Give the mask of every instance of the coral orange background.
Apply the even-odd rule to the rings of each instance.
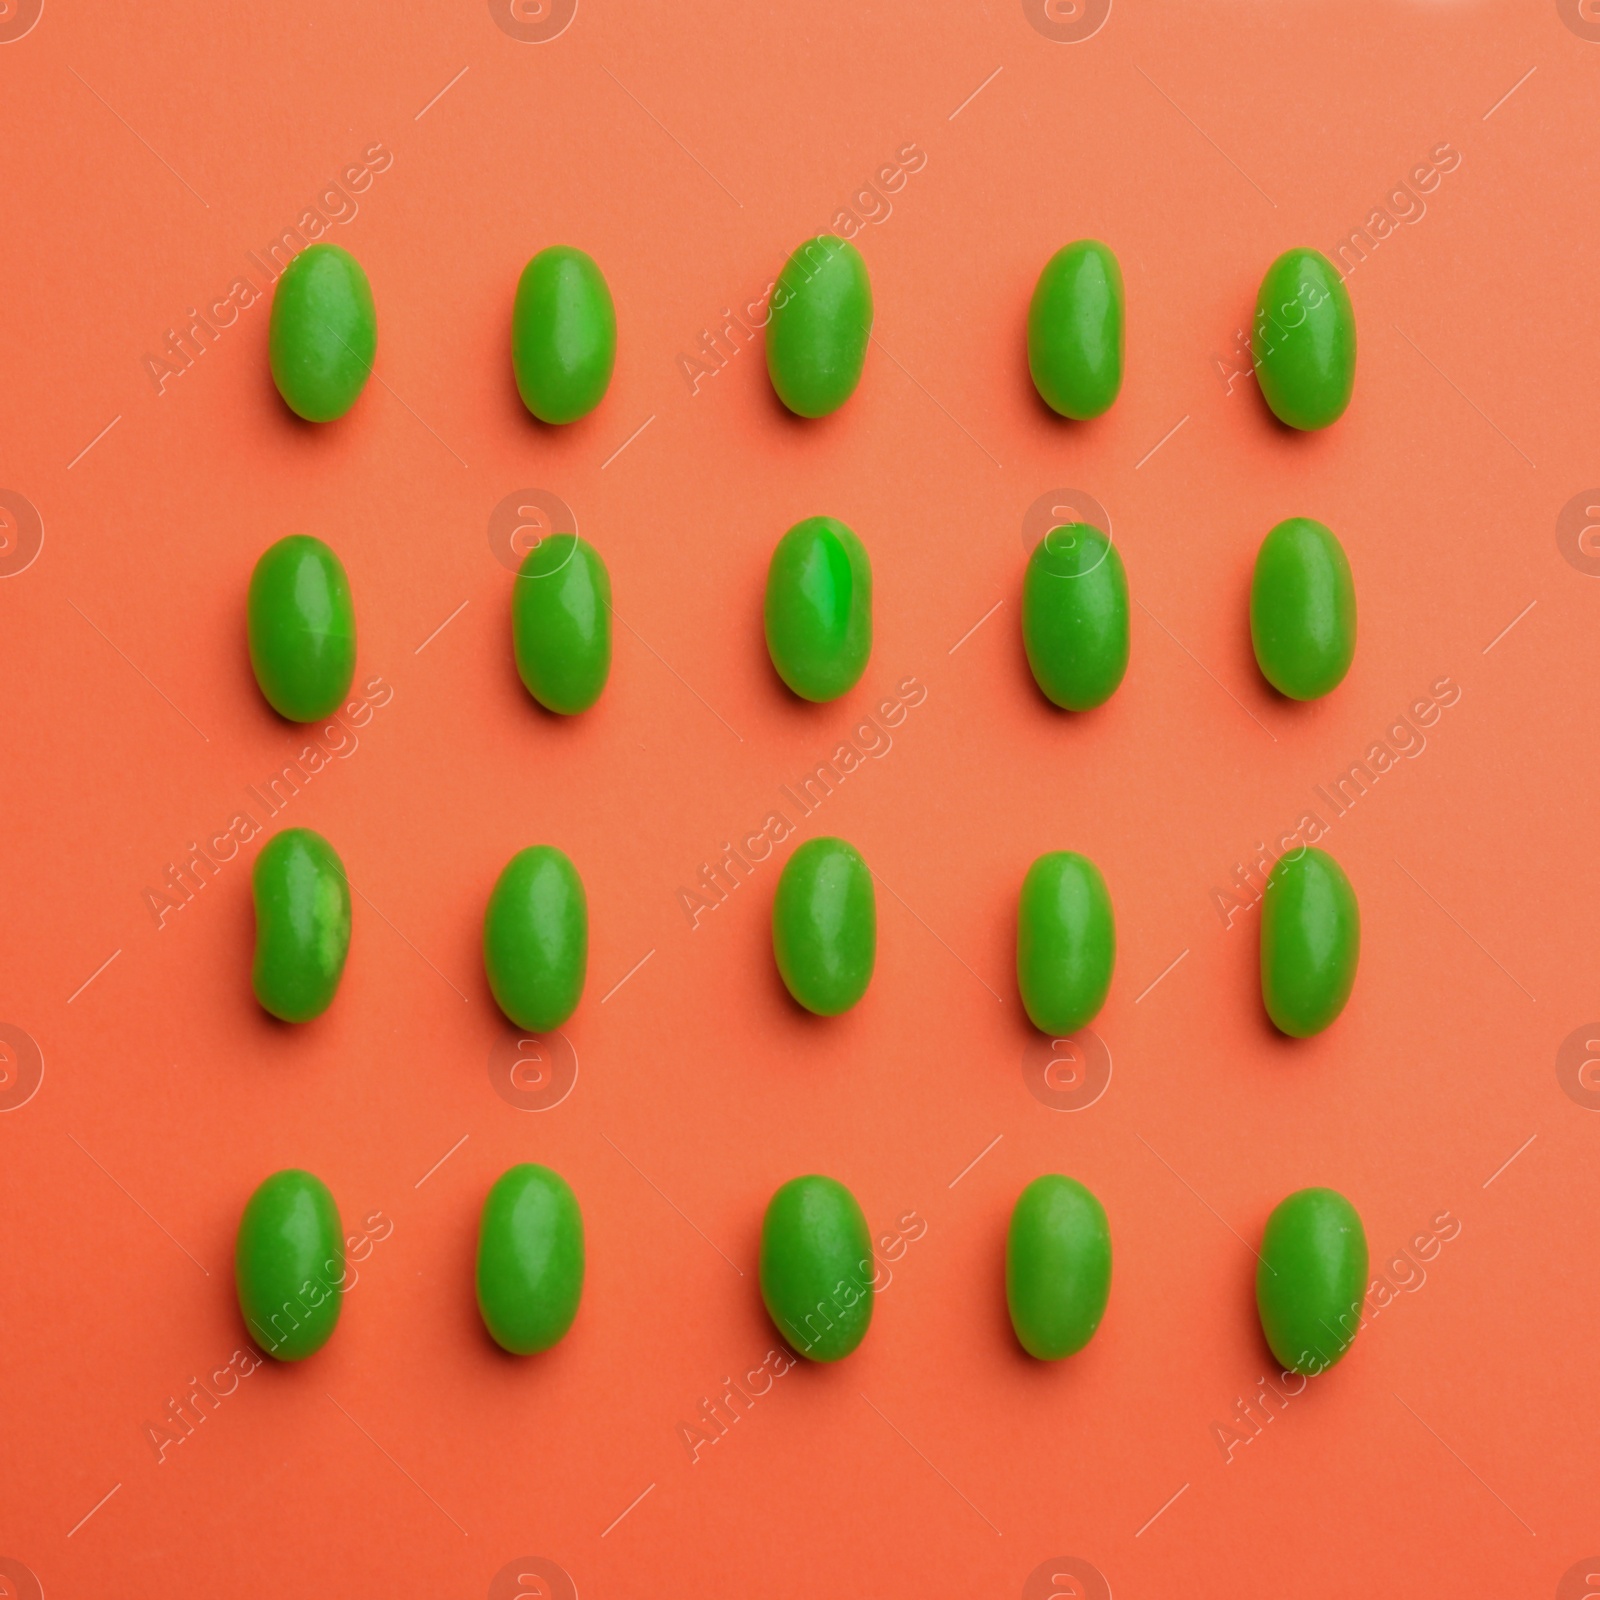
[[[557,38],[522,43],[484,5],[81,8],[50,0],[30,33],[0,44],[7,247],[0,253],[0,482],[39,510],[43,549],[1,584],[0,1018],[39,1043],[43,1083],[0,1121],[0,1367],[9,1437],[0,1549],[52,1594],[437,1593],[606,1595],[1092,1594],[1088,1562],[1117,1595],[1548,1594],[1600,1541],[1594,1360],[1600,1119],[1555,1073],[1561,1042],[1594,1015],[1599,868],[1584,822],[1600,767],[1600,583],[1557,548],[1560,511],[1596,480],[1593,107],[1600,52],[1555,5],[1236,6],[1208,14],[1118,3],[1092,38],[1058,43],[1025,5],[580,8]],[[345,558],[359,611],[359,676],[391,691],[276,818],[324,831],[358,887],[351,961],[331,1012],[297,1031],[271,1024],[249,994],[251,841],[159,927],[145,895],[306,744],[255,691],[243,640],[244,586],[259,551],[291,530],[321,535]],[[678,894],[909,677],[926,695],[799,830],[849,836],[881,877],[879,969],[860,1008],[825,1024],[789,1005],[770,963],[768,908],[784,846],[692,928]],[[683,1425],[775,1344],[753,1276],[761,1208],[777,1182],[810,1169],[847,1181],[881,1234],[916,1213],[864,1347],[843,1365],[787,1372],[694,1460]],[[372,280],[380,323],[375,380],[341,423],[300,426],[271,387],[262,299],[159,388],[148,360],[320,199]],[[352,1232],[374,1235],[332,1343],[306,1364],[254,1370],[158,1459],[162,1412],[244,1344],[231,1286],[232,1230],[254,1184],[284,1164],[324,1176]],[[593,942],[571,1094],[539,1113],[497,1096],[486,1065],[506,1040],[478,955],[484,896],[513,850],[544,839],[569,851],[588,883]],[[1028,1091],[1030,1036],[1012,982],[1015,890],[1035,854],[1071,846],[1103,866],[1120,922],[1119,973],[1097,1029],[1115,1069],[1092,1107],[1056,1111]],[[1270,1367],[1253,1311],[1253,1242],[1277,1199],[1314,1182],[1353,1198],[1390,1296],[1341,1365],[1265,1423],[1234,1414]],[[779,411],[755,341],[691,388],[683,358],[761,292],[790,248],[852,206],[877,297],[876,339],[856,398],[815,426]],[[1313,1042],[1275,1037],[1257,999],[1255,911],[1219,915],[1215,892],[1306,810],[1322,811],[1364,911],[1364,961],[1348,1012]],[[1027,510],[1058,489],[1089,493],[1109,511],[1137,601],[1129,676],[1103,710],[1060,716],[1032,688],[1017,629]],[[526,488],[560,497],[610,565],[621,626],[607,695],[576,722],[541,714],[515,678],[493,508]],[[508,1360],[483,1335],[471,1294],[476,1212],[494,1175],[525,1158],[559,1167],[585,1207],[590,1278],[571,1336],[541,1359]],[[1361,356],[1350,413],[1313,438],[1278,429],[1235,353],[1263,268],[1284,247],[1334,245],[1365,225],[1373,246],[1350,276]],[[817,511],[852,524],[876,568],[876,648],[861,687],[828,708],[787,697],[764,658],[759,597],[773,541]],[[1014,1195],[1041,1170],[1070,1171],[1103,1197],[1116,1245],[1110,1311],[1089,1349],[1049,1368],[1019,1354],[1002,1303],[1002,1234]],[[1350,678],[1320,705],[1277,700],[1253,667],[1245,603],[1255,545],[1286,514],[1320,517],[1344,539],[1358,582],[1361,640]],[[552,433],[520,409],[508,365],[510,297],[527,256],[554,241],[588,248],[610,279],[621,332],[615,381],[591,418]],[[1055,247],[1088,234],[1113,245],[1128,283],[1127,383],[1111,413],[1086,427],[1052,418],[1028,385],[1021,328],[1034,276]],[[1460,695],[1341,817],[1316,802],[1325,787],[1446,678]],[[324,186],[371,163],[350,207]]]

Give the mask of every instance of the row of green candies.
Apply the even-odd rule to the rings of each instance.
[[[292,827],[275,834],[259,852],[251,876],[257,926],[252,985],[262,1008],[286,1022],[310,1022],[333,1003],[352,939],[349,876],[332,844],[313,830]],[[589,920],[584,883],[569,856],[552,845],[523,848],[505,865],[489,897],[482,928],[486,977],[498,1005],[515,1026],[535,1033],[559,1028],[581,1001],[587,975]],[[1260,985],[1264,1007],[1276,1027],[1292,1037],[1306,1037],[1325,1029],[1341,1012],[1354,986],[1360,950],[1360,915],[1354,890],[1339,864],[1321,849],[1302,844],[1280,856],[1268,877],[1261,918]],[[770,924],[775,966],[794,1001],[818,1016],[839,1016],[863,999],[876,966],[877,928],[874,876],[856,847],[843,839],[821,835],[792,851],[777,881]],[[1017,904],[1016,962],[1018,990],[1033,1026],[1050,1035],[1070,1035],[1096,1018],[1109,994],[1116,958],[1115,920],[1109,891],[1098,867],[1081,853],[1058,851],[1038,856],[1024,878]],[[719,868],[732,876],[736,853],[731,850]],[[703,886],[716,892],[708,865]]]
[[[775,391],[787,409],[803,417],[826,416],[845,404],[859,383],[874,320],[873,296],[866,264],[852,243],[823,234],[799,246],[773,283],[764,319],[768,370]],[[613,373],[617,340],[615,309],[606,280],[591,256],[570,246],[550,246],[531,258],[517,284],[512,314],[511,363],[526,409],[546,424],[565,424],[588,414],[603,398]],[[365,385],[376,351],[376,317],[370,285],[361,265],[338,245],[316,243],[295,257],[277,280],[270,321],[269,350],[274,379],[285,402],[302,418],[323,423],[347,413]],[[1270,265],[1258,294],[1251,344],[1262,393],[1279,420],[1296,429],[1324,428],[1344,414],[1353,390],[1356,350],[1353,310],[1342,278],[1328,258],[1313,249],[1287,250]],[[1099,240],[1079,240],[1054,253],[1040,273],[1029,307],[1026,335],[1029,366],[1037,392],[1053,412],[1078,421],[1101,415],[1114,403],[1123,382],[1125,294],[1118,258]]]
[[[818,1363],[839,1360],[857,1349],[869,1330],[885,1257],[904,1247],[903,1234],[885,1235],[875,1250],[862,1209],[845,1184],[815,1173],[790,1180],[775,1192],[765,1211],[759,1247],[759,1280],[765,1307],[781,1337],[797,1352]],[[476,1262],[477,1303],[486,1329],[501,1348],[519,1356],[546,1350],[566,1336],[580,1307],[586,1263],[583,1217],[566,1179],[547,1167],[526,1162],[509,1168],[492,1184],[481,1211]],[[334,1333],[347,1280],[340,1216],[328,1187],[310,1172],[287,1168],[268,1177],[248,1200],[237,1233],[235,1267],[237,1299],[248,1331],[267,1353],[283,1361],[301,1360],[321,1348]],[[1306,1188],[1290,1194],[1269,1214],[1258,1253],[1257,1306],[1266,1342],[1287,1371],[1314,1376],[1340,1359],[1356,1336],[1367,1286],[1368,1249],[1361,1219],[1347,1198],[1330,1188]],[[1059,1360],[1085,1347],[1101,1323],[1109,1299],[1113,1249],[1105,1209],[1089,1188],[1062,1174],[1045,1174],[1026,1185],[1011,1211],[1005,1254],[1006,1296],[1015,1336],[1031,1357]]]
[[[810,702],[831,702],[855,687],[866,669],[874,639],[871,559],[857,534],[837,519],[820,515],[799,522],[780,538],[769,563],[764,600],[765,635],[773,667],[791,691]],[[1130,656],[1130,595],[1122,556],[1099,529],[1082,523],[1052,528],[1033,551],[1024,576],[1021,625],[1028,660],[1040,690],[1058,707],[1080,712],[1104,703],[1122,682]],[[308,535],[289,535],[267,548],[254,567],[246,603],[249,648],[259,687],[276,711],[294,721],[315,721],[334,712],[348,690],[355,671],[356,625],[350,586],[343,564],[327,543]],[[1341,683],[1354,657],[1357,627],[1354,581],[1341,543],[1324,524],[1298,516],[1279,523],[1263,538],[1254,566],[1249,607],[1254,651],[1263,674],[1279,692],[1299,700],[1317,699]],[[608,682],[612,658],[612,592],[609,572],[600,554],[577,534],[557,533],[530,549],[513,584],[511,640],[518,671],[530,694],[549,711],[570,716],[593,707]]]

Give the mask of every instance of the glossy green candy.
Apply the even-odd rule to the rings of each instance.
[[[354,677],[356,649],[355,621],[348,579],[338,556],[323,541],[307,535],[289,535],[270,546],[258,560],[252,574],[247,597],[247,631],[253,670],[264,696],[279,714],[295,722],[312,722],[336,712]]]
[[[258,854],[252,874],[257,936],[251,982],[258,1001],[271,1014],[287,1022],[305,1022],[323,1014],[334,998],[345,964],[351,936],[351,902],[348,881],[341,860],[327,839],[308,828],[288,828],[273,836]]]
[[[359,397],[373,364],[376,345],[376,325],[373,298],[366,274],[355,258],[336,244],[313,244],[293,259],[277,281],[270,317],[269,354],[272,373],[281,396],[294,412],[308,421],[323,422],[343,416]]]
[[[1255,655],[1263,674],[1283,695],[1307,701],[1328,693],[1342,681],[1353,659],[1356,641],[1356,603],[1351,569],[1340,542],[1323,523],[1298,516],[1279,523],[1267,534],[1258,552],[1251,586],[1250,619]]]
[[[1080,421],[1102,415],[1116,399],[1122,383],[1124,352],[1124,286],[1117,258],[1107,246],[1095,240],[1079,240],[1054,253],[1040,273],[1027,314],[1027,345],[1030,371],[1040,396],[1057,414]]]
[[[816,702],[832,701],[856,685],[866,667],[872,646],[872,574],[868,554],[853,531],[837,519],[817,515],[793,525],[777,544],[770,562],[765,595],[765,627],[769,654],[781,678],[798,696]]]
[[[1271,1020],[1281,1032],[1298,1038],[1313,1035],[1330,1025],[1347,1002],[1355,980],[1360,950],[1360,914],[1354,890],[1339,864],[1323,850],[1307,846],[1281,857],[1271,871],[1262,904],[1260,968],[1262,997]]]
[[[1057,706],[1074,711],[1090,710],[1106,701],[1121,683],[1127,667],[1130,647],[1128,583],[1120,554],[1099,529],[1079,522],[1051,529],[1032,551],[1024,579],[1022,623],[1024,642],[1032,673],[1042,692]]]
[[[590,413],[604,397],[612,375],[616,350],[616,323],[613,302],[606,281],[593,259],[580,249],[554,245],[538,252],[524,268],[515,294],[512,328],[512,361],[518,389],[526,408],[544,423],[566,424]]]
[[[1095,864],[1079,853],[1064,851],[1043,854],[1034,861],[1024,880],[1018,907],[1017,966],[1018,982],[1025,1008],[1035,1027],[1052,1035],[1068,1035],[1089,1023],[1099,1013],[1109,990],[1115,964],[1116,940],[1112,905],[1105,881]]]
[[[238,1303],[249,1333],[267,1353],[282,1361],[299,1361],[326,1344],[337,1323],[346,1282],[344,1246],[338,1208],[326,1185],[310,1172],[285,1168],[264,1179],[246,1204],[236,1237],[235,1278]]]
[[[565,1335],[577,1314],[585,1276],[585,1247],[582,1214],[572,1189],[558,1173],[538,1164],[519,1164],[508,1169],[492,1186],[481,1212],[476,1274],[478,1304],[487,1330],[501,1347],[514,1354],[529,1354],[550,1348]]]
[[[866,266],[855,246],[833,235],[821,235],[800,246],[784,266],[773,290],[766,342],[768,370],[776,393],[788,410],[805,417],[817,418],[837,410],[853,394],[861,376],[874,317],[872,292]]]
[[[580,713],[596,703],[608,680],[612,651],[611,583],[604,562],[592,545],[575,534],[558,533],[542,539],[525,557],[515,582],[512,601],[512,632],[517,669],[527,690],[546,708],[560,714]]]
[[[1112,1263],[1111,1242],[1106,1213],[1096,1196],[1078,1181],[1060,1174],[1046,1174],[1031,1181],[1017,1200],[1010,1220],[1006,1250],[1006,1291],[1011,1320],[1020,1344],[1040,1360],[1058,1360],[1081,1349],[1095,1334],[1108,1302]]]
[[[781,1335],[801,1354],[816,1362],[832,1362],[850,1354],[866,1336],[872,1315],[876,1269],[866,1219],[848,1188],[828,1176],[812,1175],[794,1178],[776,1190],[765,1213],[760,1242],[759,1273],[764,1304]]]
[[[1267,271],[1259,290],[1251,345],[1261,391],[1273,413],[1284,423],[1301,431],[1323,428],[1338,420],[1348,406],[1353,389],[1356,358],[1356,337],[1353,311],[1346,287],[1330,260],[1313,249],[1292,249],[1279,256]]]
[[[775,895],[772,922],[774,952],[778,968],[791,995],[800,1005],[818,1015],[833,1016],[853,1007],[865,993],[874,970],[876,945],[875,893],[871,874],[861,855],[846,840],[818,836],[795,849],[782,871]]]
[[[513,856],[497,880],[486,908],[483,940],[486,973],[495,998],[505,1015],[520,1028],[539,1033],[561,1026],[575,1010],[585,983],[588,947],[588,916],[584,886],[571,860],[558,848],[542,845],[524,849]]]
[[[1329,1188],[1306,1188],[1289,1195],[1271,1212],[1264,1231],[1257,1272],[1257,1302],[1263,1332],[1274,1355],[1286,1370],[1315,1376],[1343,1357],[1358,1330],[1367,1283],[1368,1249],[1361,1219],[1347,1198]]]

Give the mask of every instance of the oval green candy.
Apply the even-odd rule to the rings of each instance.
[[[1056,706],[1075,711],[1090,710],[1107,700],[1124,679],[1130,650],[1128,582],[1120,554],[1100,530],[1084,522],[1050,529],[1031,554],[1024,578],[1022,628],[1029,663],[1039,688]]]
[[[558,1173],[538,1164],[520,1164],[507,1169],[490,1189],[481,1213],[476,1272],[477,1299],[486,1329],[502,1348],[519,1356],[548,1349],[564,1337],[575,1318],[581,1298],[585,1272],[585,1246],[582,1216],[574,1191]]]
[[[1101,1322],[1109,1296],[1112,1262],[1110,1233],[1105,1211],[1096,1196],[1078,1181],[1060,1174],[1047,1174],[1034,1179],[1020,1194],[1011,1216],[1006,1245],[1006,1291],[1011,1320],[1019,1341],[1031,1356],[1053,1361],[1074,1353],[1090,1341]]]
[[[516,291],[512,324],[512,362],[517,385],[525,406],[537,419],[550,424],[567,424],[591,412],[605,395],[613,371],[616,349],[615,309],[606,280],[593,259],[579,248],[553,245],[535,254],[523,269]]]
[[[822,702],[838,698],[858,682],[869,660],[872,642],[872,572],[867,553],[852,529],[832,517],[814,516],[795,524],[778,542],[770,562],[765,593],[765,632],[772,663],[788,687],[807,701]]]
[[[764,1304],[781,1335],[801,1354],[814,1361],[832,1362],[850,1354],[864,1339],[871,1321],[876,1270],[865,1216],[850,1190],[829,1176],[809,1175],[791,1179],[775,1192],[765,1212],[760,1241],[759,1274]]]
[[[1285,1370],[1314,1376],[1339,1361],[1352,1343],[1361,1321],[1361,1306],[1367,1287],[1368,1249],[1361,1219],[1349,1200],[1330,1188],[1306,1188],[1289,1195],[1271,1212],[1264,1231],[1256,1279],[1259,1317],[1268,1345]]]
[[[270,546],[257,561],[250,580],[247,601],[247,633],[252,666],[263,695],[279,714],[295,722],[315,721],[334,714],[349,689],[355,668],[356,642],[354,611],[347,575],[336,553],[319,539],[306,535],[289,535]]]
[[[1124,356],[1124,286],[1116,255],[1102,242],[1087,239],[1074,242],[1057,251],[1042,269],[1031,299],[1027,322],[1027,346],[1030,371],[1041,398],[1058,414],[1078,421],[1102,415],[1116,399],[1122,383]]]
[[[1360,949],[1360,915],[1355,893],[1340,865],[1323,850],[1307,846],[1280,857],[1270,873],[1262,905],[1260,965],[1262,998],[1269,1016],[1280,1032],[1296,1037],[1309,1037],[1330,1025],[1345,1006],[1355,981]]]
[[[282,1361],[296,1361],[311,1355],[327,1342],[337,1323],[346,1282],[344,1246],[338,1209],[327,1186],[310,1172],[285,1168],[266,1178],[252,1194],[242,1214],[236,1238],[235,1277],[238,1304],[251,1337],[270,1355]]]
[[[1298,516],[1279,523],[1267,534],[1257,554],[1250,595],[1250,621],[1255,654],[1263,674],[1283,695],[1307,701],[1328,693],[1342,681],[1353,659],[1356,641],[1356,600],[1350,567],[1340,542],[1323,523]]]
[[[297,415],[309,421],[324,422],[343,416],[359,397],[372,367],[376,345],[376,325],[373,298],[366,274],[354,257],[336,244],[313,244],[294,258],[276,282],[270,318],[269,357],[274,380],[283,399]]]
[[[1094,863],[1077,852],[1063,851],[1040,855],[1030,867],[1023,884],[1018,907],[1017,963],[1018,983],[1025,1008],[1035,1027],[1052,1035],[1067,1035],[1088,1024],[1099,1013],[1108,993],[1115,965],[1116,941],[1113,910],[1105,880]]]
[[[1259,290],[1252,336],[1252,351],[1261,391],[1273,413],[1284,423],[1301,431],[1328,427],[1344,413],[1352,396],[1356,357],[1356,337],[1353,311],[1346,286],[1331,262],[1318,251],[1303,248],[1286,251],[1270,265]]]
[[[872,291],[865,262],[852,244],[833,235],[821,235],[800,246],[784,265],[773,290],[766,339],[767,366],[776,393],[789,411],[813,419],[836,411],[853,394],[861,376],[874,317]]]
[[[861,855],[846,841],[831,836],[809,839],[792,853],[781,874],[775,895],[772,920],[773,949],[778,968],[791,995],[800,1005],[818,1015],[833,1016],[853,1007],[864,995],[874,971],[876,943],[875,893],[871,874]]]
[[[347,876],[339,856],[327,840],[308,828],[288,828],[273,836],[258,854],[251,874],[257,933],[251,983],[258,1001],[269,1013],[287,1022],[306,1022],[324,1013],[335,996],[345,964],[351,936],[351,901]]]
[[[542,845],[524,849],[513,856],[497,880],[486,908],[483,939],[486,974],[497,1003],[513,1024],[535,1033],[559,1027],[575,1011],[585,984],[588,947],[588,916],[584,886],[571,860],[558,848]]]
[[[512,633],[517,670],[530,694],[551,712],[576,715],[597,702],[608,680],[612,651],[611,585],[606,567],[597,550],[576,534],[559,533],[542,539],[525,557],[514,584],[512,603]]]

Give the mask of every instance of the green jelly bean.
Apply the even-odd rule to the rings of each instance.
[[[588,911],[583,883],[571,860],[558,848],[542,845],[524,849],[512,857],[495,884],[486,909],[483,940],[486,973],[495,998],[505,1015],[520,1028],[541,1033],[560,1026],[571,1016],[581,998],[586,975],[588,944]]]
[[[275,711],[293,722],[311,722],[334,714],[349,689],[355,668],[356,640],[354,613],[346,571],[335,552],[319,539],[306,535],[289,535],[270,546],[259,559],[252,573],[247,596],[247,627],[250,655],[258,686]]]
[[[1292,249],[1279,256],[1268,269],[1259,291],[1252,337],[1253,357],[1262,394],[1274,414],[1287,425],[1300,430],[1320,429],[1338,420],[1350,402],[1355,375],[1356,337],[1353,311],[1347,289],[1333,264],[1317,250]]]
[[[1262,904],[1260,967],[1262,997],[1270,1018],[1280,1031],[1294,1037],[1308,1037],[1326,1028],[1343,1010],[1355,981],[1360,949],[1360,915],[1355,893],[1344,871],[1330,855],[1315,847],[1303,847],[1279,858],[1271,871]]]
[[[1130,647],[1128,582],[1120,554],[1100,530],[1083,522],[1050,529],[1031,554],[1024,579],[1022,622],[1024,642],[1032,673],[1041,691],[1058,707],[1084,712],[1105,702],[1120,685],[1127,668]]]
[[[1356,601],[1351,569],[1340,542],[1324,524],[1308,518],[1291,518],[1277,524],[1266,536],[1257,554],[1250,595],[1250,621],[1255,654],[1262,673],[1283,695],[1307,701],[1328,693],[1344,679],[1353,658],[1356,641]]]
[[[775,895],[772,919],[773,948],[778,968],[791,995],[801,1005],[816,1014],[832,1017],[849,1009],[862,998],[873,974],[876,948],[875,892],[870,871],[855,847],[837,837],[815,837],[797,848],[784,866]]]
[[[565,1336],[577,1314],[585,1275],[585,1246],[582,1214],[572,1189],[558,1173],[538,1164],[520,1164],[507,1169],[490,1189],[481,1213],[476,1273],[478,1303],[485,1326],[497,1344],[518,1356],[548,1349]]]
[[[1112,1265],[1111,1242],[1106,1213],[1097,1197],[1078,1181],[1060,1174],[1047,1174],[1034,1179],[1020,1194],[1011,1216],[1006,1245],[1006,1291],[1011,1320],[1018,1339],[1031,1356],[1053,1361],[1074,1353],[1088,1343],[1099,1326],[1108,1301]]]
[[[776,393],[789,411],[813,419],[836,411],[854,393],[861,376],[874,317],[872,291],[866,266],[855,246],[833,235],[821,235],[800,246],[784,265],[773,291],[766,340],[768,370]]]
[[[550,711],[569,715],[585,711],[598,700],[608,680],[612,651],[611,585],[606,567],[597,550],[576,534],[558,533],[541,540],[525,557],[514,584],[512,604],[512,633],[517,670],[530,694]]]
[[[765,625],[768,650],[775,668],[791,690],[804,699],[820,703],[838,698],[858,682],[869,660],[872,642],[872,573],[868,554],[853,530],[832,517],[814,516],[795,524],[778,542],[770,562],[765,595]]]
[[[1058,414],[1078,421],[1102,415],[1116,400],[1123,378],[1125,305],[1123,281],[1116,255],[1103,243],[1085,238],[1058,250],[1042,269],[1030,303],[1027,322],[1027,345],[1030,370],[1039,396]]]
[[[322,1014],[332,1002],[344,969],[351,936],[351,901],[347,875],[338,855],[326,839],[308,828],[290,828],[275,834],[259,852],[252,873],[257,936],[251,983],[258,1001],[269,1013],[287,1022],[306,1022]]]
[[[1315,1376],[1340,1360],[1353,1341],[1361,1319],[1361,1305],[1367,1286],[1368,1248],[1361,1219],[1349,1200],[1330,1188],[1305,1188],[1289,1195],[1271,1212],[1264,1231],[1256,1279],[1257,1304],[1263,1332],[1274,1356],[1286,1370]]]
[[[1018,911],[1017,960],[1018,982],[1024,1005],[1035,1027],[1052,1035],[1069,1035],[1093,1020],[1106,1000],[1115,966],[1116,942],[1113,910],[1105,880],[1094,863],[1077,852],[1063,851],[1043,854],[1032,863],[1022,886]]]
[[[266,1178],[252,1194],[242,1214],[236,1238],[235,1278],[238,1303],[249,1333],[269,1355],[284,1361],[298,1361],[312,1354],[329,1340],[338,1321],[346,1282],[344,1245],[338,1208],[327,1186],[317,1176],[299,1169],[283,1169]]]
[[[515,295],[512,324],[512,362],[519,393],[529,412],[547,424],[565,424],[589,414],[603,399],[612,376],[616,351],[616,323],[613,301],[603,273],[588,254],[571,246],[550,246],[532,257],[522,272]]]
[[[283,399],[296,414],[308,421],[326,422],[344,415],[358,399],[373,365],[376,346],[376,324],[373,298],[366,274],[354,257],[336,244],[314,244],[295,257],[277,280],[269,325],[269,357],[274,380]]]
[[[877,1271],[865,1216],[850,1190],[830,1176],[810,1175],[791,1179],[775,1192],[765,1212],[760,1240],[759,1275],[764,1304],[781,1335],[803,1356],[818,1362],[834,1362],[853,1352],[865,1336],[871,1321]]]

